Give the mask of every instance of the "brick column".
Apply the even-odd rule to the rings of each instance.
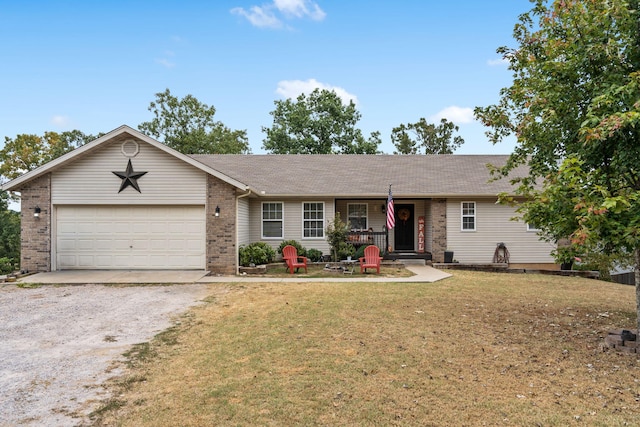
[[[206,269],[213,274],[236,274],[237,270],[236,262],[237,258],[236,237],[236,195],[235,188],[213,176],[209,175],[207,181],[206,226]],[[220,208],[220,217],[215,217],[216,206]]]
[[[433,229],[432,254],[433,262],[440,263],[444,262],[444,252],[447,247],[446,213],[446,199],[433,199],[431,204],[432,216],[432,231]]]
[[[32,272],[46,272],[51,270],[51,177],[49,173],[28,183],[20,189],[21,195],[21,270]],[[34,217],[35,207],[40,207],[39,217]]]

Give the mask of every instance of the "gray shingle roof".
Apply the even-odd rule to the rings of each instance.
[[[386,196],[390,183],[395,197],[484,196],[494,196],[501,192],[513,192],[513,187],[506,178],[489,183],[490,176],[486,164],[501,166],[507,161],[509,155],[193,155],[192,158],[248,186],[257,193],[272,196],[296,196],[377,197]],[[522,167],[511,176],[526,176],[526,168]]]

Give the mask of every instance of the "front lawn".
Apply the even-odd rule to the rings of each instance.
[[[634,287],[580,278],[453,271],[454,277],[435,283],[311,283],[212,285],[212,298],[183,318],[180,324],[130,354],[131,371],[113,385],[114,396],[97,415],[96,425],[145,426],[302,426],[321,425],[344,426],[494,426],[499,425],[556,426],[579,425],[604,426],[636,425],[640,415],[640,364],[637,356],[603,349],[603,339],[609,328],[633,328],[635,321]]]

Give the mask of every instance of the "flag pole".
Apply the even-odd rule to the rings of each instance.
[[[389,184],[388,199],[387,197],[386,206],[386,213],[387,217],[385,223],[386,238],[385,241],[385,248],[384,253],[387,254],[389,253],[389,228],[388,224],[389,206],[389,202],[391,197],[391,188],[392,184]]]

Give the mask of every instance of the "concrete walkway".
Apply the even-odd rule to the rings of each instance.
[[[405,267],[416,275],[409,277],[400,277],[396,278],[380,277],[373,274],[355,277],[340,274],[335,277],[319,278],[307,278],[294,275],[290,277],[267,277],[251,275],[233,276],[207,276],[207,271],[197,270],[80,270],[59,271],[34,274],[18,279],[17,283],[28,284],[173,284],[196,283],[231,283],[254,282],[285,283],[330,282],[371,282],[398,283],[429,283],[444,279],[451,276],[451,274],[429,266],[413,265],[409,265]]]

